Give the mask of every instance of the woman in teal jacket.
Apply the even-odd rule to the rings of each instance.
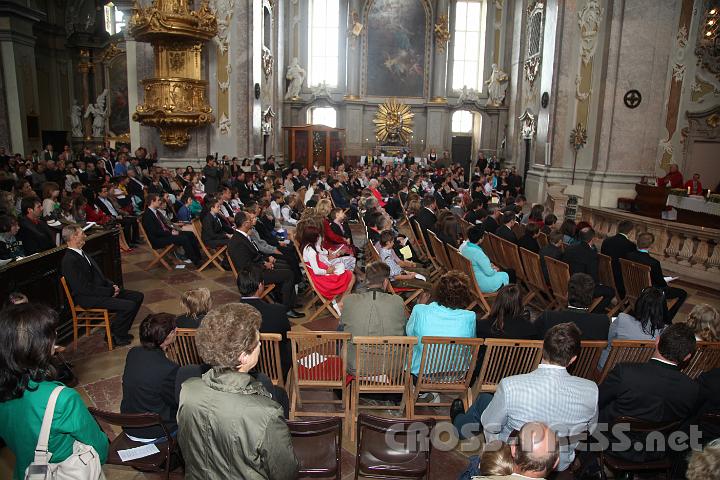
[[[16,456],[14,478],[22,480],[26,468],[32,462],[46,406],[51,393],[60,382],[51,381],[54,373],[50,360],[56,339],[57,316],[54,311],[42,305],[21,304],[8,307],[0,311],[0,436]],[[73,453],[73,444],[75,440],[93,447],[99,455],[102,464],[106,461],[108,449],[108,439],[91,415],[77,392],[70,388],[64,388],[57,399],[50,431],[49,450],[52,454],[51,463],[61,463]]]
[[[469,285],[469,279],[465,274],[458,271],[450,271],[442,276],[435,285],[432,296],[433,301],[429,304],[415,304],[406,327],[406,335],[418,337],[418,342],[414,347],[412,360],[411,373],[417,376],[420,368],[423,344],[422,336],[431,336],[470,338],[475,337],[476,329],[476,313],[465,309],[472,301],[472,296]]]
[[[480,289],[484,293],[493,293],[509,283],[509,277],[508,273],[501,271],[496,271],[493,267],[488,257],[480,246],[485,237],[485,231],[483,225],[475,225],[468,229],[468,240],[461,245],[459,250],[461,254],[472,262],[473,269],[476,281]]]

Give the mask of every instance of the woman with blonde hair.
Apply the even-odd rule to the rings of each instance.
[[[181,301],[186,313],[177,317],[176,324],[178,328],[198,328],[206,314],[212,307],[212,300],[209,289],[202,287],[195,289],[187,290],[182,294]]]
[[[499,440],[495,440],[485,444],[480,459],[479,469],[482,476],[505,476],[512,475],[513,471],[513,460],[511,450],[509,445]]]
[[[695,306],[688,316],[687,323],[695,332],[697,340],[701,341],[716,342],[720,341],[720,312],[715,308],[707,304],[701,304]]]

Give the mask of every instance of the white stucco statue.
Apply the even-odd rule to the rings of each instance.
[[[72,136],[75,137],[83,137],[82,126],[82,107],[75,100],[70,113],[71,118]]]
[[[290,80],[285,97],[286,100],[299,98],[300,91],[306,75],[305,70],[300,66],[296,57],[294,57],[287,70],[286,79]]]
[[[488,87],[488,99],[486,105],[489,106],[501,106],[506,95],[508,76],[506,73],[499,69],[497,65],[493,63],[492,68],[492,72],[490,78],[485,83]]]
[[[92,114],[93,118],[92,125],[93,137],[103,137],[105,133],[105,118],[107,114],[106,102],[106,98],[108,94],[108,90],[106,88],[97,98],[95,104],[88,105],[85,115],[85,118]]]

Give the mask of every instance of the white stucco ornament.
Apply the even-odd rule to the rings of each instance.
[[[578,24],[580,29],[581,39],[581,56],[584,64],[588,64],[592,59],[595,53],[597,46],[597,39],[604,11],[600,6],[598,0],[587,0],[583,8],[578,14]]]

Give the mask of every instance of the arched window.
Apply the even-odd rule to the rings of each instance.
[[[453,113],[451,125],[453,133],[471,133],[473,128],[473,114],[469,111],[463,110],[459,110]]]
[[[336,117],[337,117],[335,108],[329,107],[315,107],[308,110],[308,123],[315,125],[324,125],[330,127],[335,128],[337,122]]]
[[[324,82],[331,87],[337,86],[338,80],[339,8],[339,0],[309,0],[308,53],[309,61],[307,86],[317,86]]]
[[[452,73],[452,90],[461,90],[465,86],[469,89],[481,91],[483,86],[482,79],[484,64],[484,30],[486,10],[484,0],[456,1],[455,11],[454,28],[452,39],[454,43]]]
[[[124,29],[126,25],[126,21],[122,12],[111,2],[109,2],[104,7],[104,18],[106,31],[111,35],[118,33]]]

